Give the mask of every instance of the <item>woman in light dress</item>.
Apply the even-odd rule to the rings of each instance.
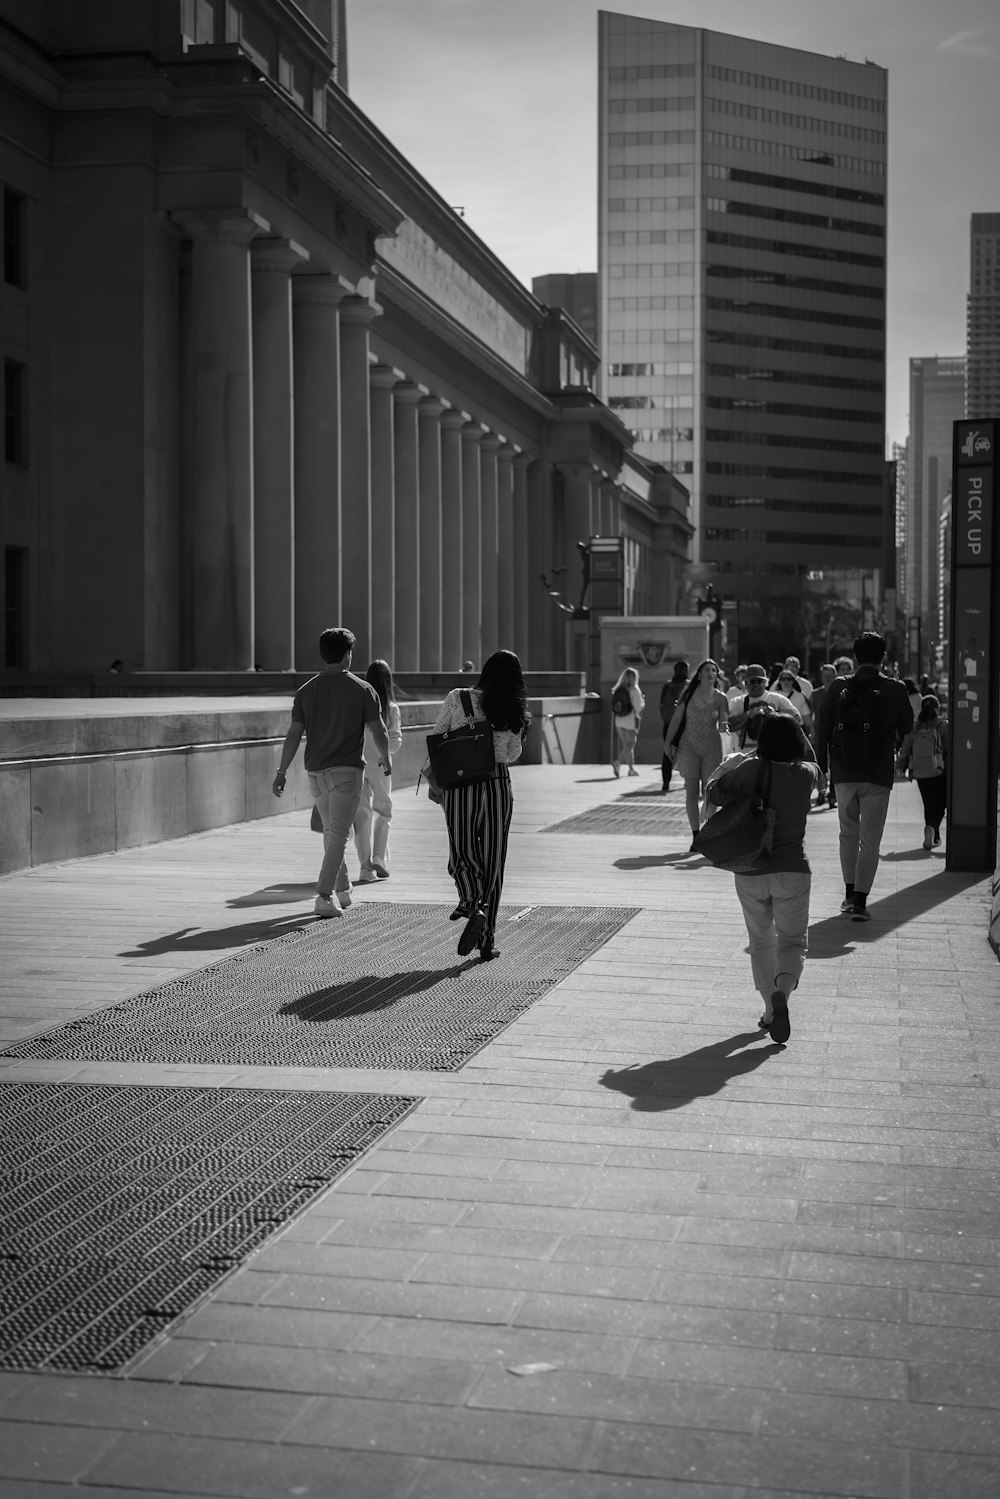
[[[719,667],[715,661],[708,659],[699,664],[690,682],[679,700],[666,734],[667,753],[672,759],[673,767],[684,781],[686,810],[693,838],[700,826],[700,803],[705,783],[723,758],[723,734],[728,749],[729,703],[726,694],[718,687]],[[675,746],[673,741],[679,732],[680,736]]]

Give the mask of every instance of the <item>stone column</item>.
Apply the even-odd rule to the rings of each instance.
[[[302,247],[286,239],[257,240],[252,246],[254,524],[255,620],[255,662],[270,670],[290,670],[295,664],[294,623],[294,463],[291,271],[309,255]]]
[[[532,587],[540,592],[541,585],[530,577],[530,564],[533,556],[529,541],[528,502],[528,471],[531,464],[531,457],[512,448],[511,475],[511,526],[513,541],[513,648],[525,667],[529,649],[529,599]],[[540,554],[534,553],[535,560],[540,562]]]
[[[485,433],[484,425],[468,420],[462,428],[462,614],[461,658],[472,660],[477,669],[482,666],[482,641],[481,618],[482,591],[481,574],[481,519],[482,497],[480,444]]]
[[[402,377],[402,372],[386,365],[376,365],[370,369],[371,451],[371,547],[370,560],[371,590],[371,658],[387,659],[392,667],[395,642],[395,448],[393,391]]]
[[[442,669],[458,670],[462,663],[463,580],[463,446],[462,431],[468,419],[463,412],[447,411],[441,419],[441,555]]]
[[[418,401],[419,499],[419,657],[416,669],[429,672],[442,670],[442,445],[441,418],[447,404],[434,396],[426,396]]]
[[[295,411],[295,621],[296,667],[305,671],[318,663],[318,638],[324,629],[341,624],[340,437],[340,364],[338,306],[351,287],[335,275],[301,274],[292,277]]]
[[[499,639],[499,578],[500,566],[498,512],[498,453],[504,439],[488,432],[480,442],[481,515],[480,608],[481,632],[480,636],[482,659],[475,658],[477,667],[504,642]]]
[[[268,231],[267,222],[246,210],[199,210],[175,212],[174,218],[192,242],[191,271],[191,312],[193,381],[191,628],[192,668],[206,670],[251,670],[254,663],[253,453],[251,305],[249,243],[256,234]]]
[[[513,508],[513,475],[512,462],[517,450],[513,444],[504,443],[497,453],[498,471],[498,645],[504,649],[515,650],[514,595],[514,531]]]
[[[555,606],[548,597],[540,581],[541,575],[548,576],[552,567],[558,565],[554,542],[552,478],[552,470],[548,464],[535,460],[527,467],[528,526],[531,574],[528,598],[529,637],[528,656],[529,669],[557,668],[562,664],[555,651],[554,625],[558,615]]]
[[[372,453],[369,372],[369,326],[382,309],[359,295],[346,298],[340,307],[341,403],[341,547],[342,623],[356,634],[355,661],[366,664],[371,659],[372,565],[371,470]]]
[[[394,670],[413,672],[419,669],[421,649],[420,634],[420,524],[418,434],[418,403],[427,390],[414,382],[397,383],[394,393],[394,440],[395,462],[394,516],[395,538],[395,641],[390,662]]]

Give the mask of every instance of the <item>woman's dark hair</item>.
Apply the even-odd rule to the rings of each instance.
[[[811,747],[801,727],[786,715],[775,714],[771,717],[766,717],[760,725],[757,740],[757,758],[774,762],[790,762],[814,759]]]
[[[912,695],[918,691],[914,678],[908,676],[903,679],[903,684],[908,693]]]
[[[485,717],[493,729],[500,731],[505,730],[523,735],[532,720],[526,702],[526,689],[521,666],[517,655],[507,650],[501,650],[492,654],[484,663],[476,687],[481,693],[482,709]]]
[[[709,665],[714,667],[718,678],[721,673],[720,665],[711,658],[707,658],[699,662],[692,674],[686,687],[679,700],[684,705],[689,703],[700,681],[701,672],[704,667]]]
[[[935,694],[927,694],[922,697],[917,721],[925,723],[936,720],[940,713],[940,702]]]
[[[388,703],[394,696],[394,691],[391,670],[387,662],[377,658],[369,664],[364,678],[375,690],[379,698],[384,723],[388,723]]]

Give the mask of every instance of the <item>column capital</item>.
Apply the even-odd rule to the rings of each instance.
[[[441,419],[441,425],[446,430],[453,430],[458,431],[463,429],[469,420],[467,414],[453,409],[445,411]]]
[[[342,323],[357,326],[367,326],[382,314],[382,307],[378,304],[370,301],[366,298],[351,294],[345,298],[341,304],[340,313]]]
[[[449,403],[439,397],[428,394],[420,399],[418,405],[418,413],[422,418],[435,419],[443,417],[446,413],[451,414]]]
[[[500,449],[505,445],[505,439],[497,434],[487,431],[481,441],[481,450],[487,452],[499,454]]]
[[[474,442],[479,443],[488,435],[488,429],[481,423],[466,418],[461,428],[462,440],[470,443]]]
[[[293,275],[291,283],[293,303],[298,306],[311,305],[323,305],[336,308],[348,296],[353,294],[353,289],[347,281],[336,275],[303,271]]]
[[[202,208],[187,210],[173,210],[172,220],[181,227],[187,237],[197,243],[226,243],[245,246],[256,236],[269,234],[270,223],[259,215],[247,209],[235,208]]]
[[[560,462],[557,466],[558,470],[564,477],[577,479],[585,477],[590,478],[595,477],[596,471],[592,463],[584,461],[575,461],[571,462]]]
[[[526,471],[535,461],[534,456],[519,450],[514,458],[513,463],[515,469],[521,471]]]
[[[521,453],[521,449],[517,445],[504,441],[498,451],[498,458],[504,462],[512,462]]]
[[[404,379],[396,387],[394,393],[396,402],[406,405],[417,405],[428,395],[427,388],[416,382]]]
[[[284,273],[289,274],[300,264],[309,260],[309,253],[303,246],[292,240],[278,237],[256,238],[251,245],[251,264],[253,272],[262,273]]]
[[[369,379],[372,387],[382,390],[391,391],[405,379],[404,372],[388,365],[376,363],[369,370]]]

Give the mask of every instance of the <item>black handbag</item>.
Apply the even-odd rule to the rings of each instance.
[[[464,689],[461,693],[461,704],[469,722],[453,730],[427,736],[428,755],[435,783],[439,788],[450,789],[492,778],[496,773],[492,725],[485,721],[475,721],[471,694]]]
[[[711,817],[693,838],[692,849],[719,868],[734,872],[743,872],[752,869],[770,854],[772,848],[776,811],[767,806],[771,785],[771,763],[765,763],[763,783],[759,793],[722,807]]]

